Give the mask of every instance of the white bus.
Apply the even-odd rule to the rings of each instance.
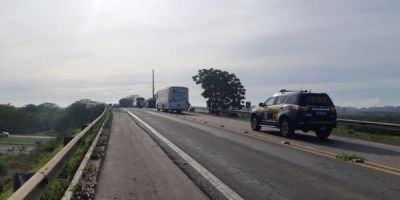
[[[188,105],[189,97],[188,92],[189,94],[188,88],[184,87],[172,86],[174,87],[169,87],[158,91],[155,96],[156,98],[156,105],[157,111],[175,111],[179,113],[183,111],[188,109]]]

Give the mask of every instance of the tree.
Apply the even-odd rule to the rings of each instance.
[[[16,107],[10,104],[0,104],[0,131],[6,131],[12,134],[33,134],[46,131],[54,130],[63,132],[78,128],[83,124],[91,122],[103,112],[105,108],[105,104],[96,102],[94,103],[90,101],[86,102],[78,101],[65,108],[61,108],[55,104],[51,103],[44,103],[39,105],[29,104],[22,107]]]
[[[244,96],[246,91],[241,83],[239,78],[237,78],[235,74],[230,74],[229,72],[211,68],[209,69],[203,69],[199,70],[197,75],[193,76],[193,81],[195,81],[197,85],[201,84],[201,86],[204,90],[202,96],[207,99],[207,107],[212,109],[225,110],[231,108],[237,108],[239,109],[243,107],[242,103],[245,98]]]

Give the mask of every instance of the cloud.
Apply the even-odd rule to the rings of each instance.
[[[85,1],[74,0],[68,1],[47,0],[39,2],[0,1],[0,86],[0,102],[15,102],[20,105],[32,102],[37,103],[51,101],[64,105],[84,97],[110,102],[133,93],[149,96],[151,89],[151,69],[156,69],[156,89],[172,85],[181,85],[189,87],[194,105],[204,105],[204,99],[200,96],[201,90],[191,79],[198,69],[211,67],[224,69],[237,75],[247,89],[247,98],[256,102],[283,87],[298,89],[303,88],[330,92],[342,102],[364,101],[360,97],[348,95],[346,91],[356,92],[383,89],[381,103],[394,103],[393,99],[400,97],[389,95],[389,89],[397,89],[399,75],[400,29],[397,25],[399,4],[395,1],[314,1],[282,1],[278,0],[264,1],[171,1],[167,3],[159,0],[139,1],[116,0],[112,1],[97,0]]]

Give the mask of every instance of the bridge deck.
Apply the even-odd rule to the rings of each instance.
[[[96,199],[208,199],[189,178],[175,165],[161,149],[143,130],[138,127],[126,113],[118,112],[114,112],[114,118],[111,130],[109,145],[100,175],[96,195]]]

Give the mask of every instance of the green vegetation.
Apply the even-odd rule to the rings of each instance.
[[[54,142],[49,142],[40,144],[34,151],[29,153],[16,155],[0,155],[0,168],[3,162],[3,169],[0,169],[2,172],[0,178],[0,199],[6,199],[13,193],[12,189],[12,181],[14,173],[23,172],[35,172],[38,170],[54,156],[62,147],[61,142],[54,140]]]
[[[6,138],[0,138],[0,144],[18,145],[36,145],[38,143],[45,143],[49,141],[49,139],[45,139],[29,138],[23,138],[10,137]]]
[[[0,193],[0,200],[4,200],[8,198],[8,197],[12,195],[13,191],[12,184],[7,184],[9,185],[2,186],[4,187],[0,189],[3,189],[3,192]]]
[[[226,110],[232,108],[237,108],[239,109],[243,107],[243,102],[246,90],[241,83],[239,78],[237,78],[235,74],[230,74],[229,72],[211,68],[209,69],[203,69],[198,71],[198,74],[192,77],[196,84],[201,84],[201,86],[204,90],[202,96],[207,99],[207,107],[213,110]]]
[[[347,126],[343,126],[339,125],[338,128],[333,129],[333,130],[332,134],[360,139],[377,142],[379,142],[391,144],[400,145],[400,134],[384,132],[380,132],[368,130],[364,130],[360,128],[355,128]]]
[[[81,102],[77,102],[64,109],[58,108],[54,109],[54,114],[44,115],[50,118],[54,117],[56,123],[52,124],[54,127],[50,126],[44,122],[39,120],[34,123],[27,123],[29,120],[35,118],[31,116],[39,116],[39,109],[35,109],[35,108],[44,106],[35,106],[31,105],[19,108],[9,105],[0,105],[0,131],[4,130],[13,133],[13,130],[18,132],[20,134],[30,134],[38,130],[48,132],[57,139],[12,138],[0,138],[0,144],[32,144],[36,146],[34,151],[16,155],[0,154],[0,199],[6,199],[13,193],[12,188],[13,174],[20,172],[36,172],[62,149],[63,137],[66,136],[75,136],[79,131],[80,125],[86,123],[90,122],[98,116],[104,109],[105,104],[89,105]],[[34,131],[27,130],[23,131],[18,127],[13,126],[20,123],[21,127],[28,128],[33,127]],[[15,116],[24,116],[24,112],[32,118],[15,119]],[[60,188],[62,186],[62,182],[58,182],[56,188]],[[45,130],[54,128],[59,131]],[[33,124],[36,126],[24,126],[28,124]],[[43,123],[45,124],[41,126],[35,123]],[[12,118],[18,122],[8,120]],[[38,129],[34,127],[43,127]]]
[[[360,157],[353,153],[353,154],[346,153],[343,153],[336,155],[336,158],[344,161],[351,161],[353,162],[360,163],[364,162],[365,159],[361,157]]]
[[[6,162],[4,160],[0,160],[0,176],[6,175],[8,171],[8,167]]]
[[[96,125],[88,134],[81,146],[80,145],[74,154],[65,167],[59,176],[56,180],[52,182],[47,190],[43,195],[41,199],[46,200],[61,199],[69,185],[70,182],[85,155],[100,129],[103,124],[107,125],[111,123],[112,118],[111,113],[107,113]]]
[[[69,184],[68,180],[67,180],[63,178],[58,178],[52,182],[45,193],[41,198],[43,200],[57,200],[61,199],[64,194],[66,189],[68,188]]]
[[[31,166],[31,170],[30,168],[29,172],[36,172],[57,154],[63,147],[63,146],[60,141],[54,148],[53,151],[47,153],[42,151],[43,152],[40,156],[39,159],[34,160],[34,162]]]
[[[82,194],[83,187],[82,184],[82,180],[79,180],[77,184],[73,187],[73,195],[71,199],[79,199],[79,198]],[[85,168],[85,172],[87,169],[88,168]]]
[[[54,130],[58,132],[65,132],[80,127],[80,125],[93,121],[105,108],[105,104],[98,104],[88,101],[78,101],[65,108],[61,108],[55,104],[49,103],[40,104],[40,105],[29,104],[22,107],[16,107],[10,104],[0,104],[0,131],[6,131],[12,134],[34,134],[40,132],[48,132]]]

